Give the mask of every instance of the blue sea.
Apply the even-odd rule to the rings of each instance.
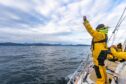
[[[88,46],[0,46],[0,84],[55,84],[63,78],[74,72],[79,65],[82,60],[85,59],[89,51],[90,47]]]

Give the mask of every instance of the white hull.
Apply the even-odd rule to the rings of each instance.
[[[85,64],[83,63],[81,63],[80,67],[79,65],[79,69],[76,69],[78,70],[73,73],[75,74],[72,74],[68,83],[66,84],[95,84],[96,80],[96,76],[93,68],[93,64],[91,62],[91,61],[86,64],[88,65],[83,65],[82,67],[82,64]],[[112,79],[111,83],[109,83],[109,81],[108,80],[108,84],[124,84],[126,83],[126,62],[121,63],[117,62],[118,63],[110,62],[107,61],[107,63],[108,65],[106,66],[110,68],[110,70],[108,69],[107,71],[108,79],[110,78]],[[114,72],[111,72],[112,69]],[[119,80],[114,80],[117,79]],[[117,81],[118,83],[115,82]]]

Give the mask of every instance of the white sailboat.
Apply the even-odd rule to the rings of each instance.
[[[67,84],[95,84],[96,80],[96,77],[95,72],[93,68],[92,62],[90,61],[86,62],[88,63],[86,65],[85,62],[84,60],[82,63],[76,71],[76,72],[69,77],[69,80]],[[107,66],[107,74],[108,78],[107,80],[107,84],[125,84],[126,80],[126,62],[121,63],[119,62],[113,62],[107,61],[106,68]],[[83,65],[84,63],[85,65]]]
[[[73,74],[69,75],[66,79],[68,80],[67,84],[95,84],[96,82],[96,78],[97,80],[96,76],[93,66],[92,60],[91,58],[91,54],[89,54],[86,59],[82,61],[80,65]],[[105,63],[107,75],[107,84],[125,84],[126,82],[126,62],[112,62],[108,60],[106,60]],[[126,16],[123,19],[123,14],[125,13],[126,7],[123,12],[121,17],[120,17],[119,21],[116,26],[114,31],[113,31],[112,35],[114,35],[117,30],[118,32],[118,29],[120,25]],[[126,48],[126,41],[125,39],[123,46],[123,52]],[[110,40],[112,36],[111,36],[109,40]]]

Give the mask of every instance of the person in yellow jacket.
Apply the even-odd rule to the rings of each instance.
[[[84,22],[85,23],[83,23],[85,27],[89,34],[93,37],[92,42],[92,54],[94,66],[95,71],[97,78],[96,84],[106,84],[107,80],[106,68],[105,67],[104,62],[107,56],[107,39],[108,27],[103,24],[99,24],[96,28],[96,30],[92,28],[92,27],[86,17],[85,15],[83,18]]]
[[[123,53],[124,53],[122,48],[122,44],[120,42],[119,45],[118,43],[116,47],[116,45],[113,45],[109,48],[111,49],[112,47],[112,52],[111,50],[109,54],[108,52],[107,59],[114,62],[117,61],[122,62],[126,61],[124,58],[123,60],[121,56],[121,59],[118,55],[118,52]],[[116,54],[114,53],[113,55],[113,48],[115,53],[116,50]],[[115,55],[115,56],[114,57],[114,55]],[[116,55],[117,55],[117,56],[116,57]]]
[[[114,45],[111,46],[109,47],[108,50],[109,54],[108,52],[107,57],[108,60],[113,62],[118,61],[118,59],[115,55],[114,57],[110,50],[111,47],[113,47],[117,52],[117,47]]]
[[[122,52],[123,50],[122,45],[123,44],[119,43],[117,45],[117,50],[118,52]]]
[[[121,43],[118,43],[117,46],[117,52],[123,52],[123,48]],[[126,60],[118,58],[118,61],[123,62]]]
[[[110,49],[110,53],[115,57],[119,59],[123,59],[126,60],[126,52],[122,52],[124,51],[120,52],[116,51],[115,46],[111,46]]]

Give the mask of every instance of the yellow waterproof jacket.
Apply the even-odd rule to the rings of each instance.
[[[114,49],[116,48],[111,47],[110,49],[113,56],[117,57],[117,58],[126,60],[126,52],[118,52]]]
[[[101,32],[99,32],[93,29],[89,22],[88,21],[83,23],[86,29],[93,38],[93,40],[94,42],[99,41],[100,41],[106,38],[105,34]],[[92,49],[92,53],[93,59],[95,65],[98,65],[98,57],[101,51],[103,50],[107,50],[107,46],[105,42],[101,43],[95,43],[94,45],[94,49]]]
[[[107,55],[107,59],[115,61],[120,61],[121,63],[122,60],[126,60],[126,52],[123,52],[122,49],[114,48],[115,47],[110,47],[111,52],[112,53]]]
[[[120,49],[117,48],[118,53],[119,52],[122,52],[124,50],[120,48]]]

